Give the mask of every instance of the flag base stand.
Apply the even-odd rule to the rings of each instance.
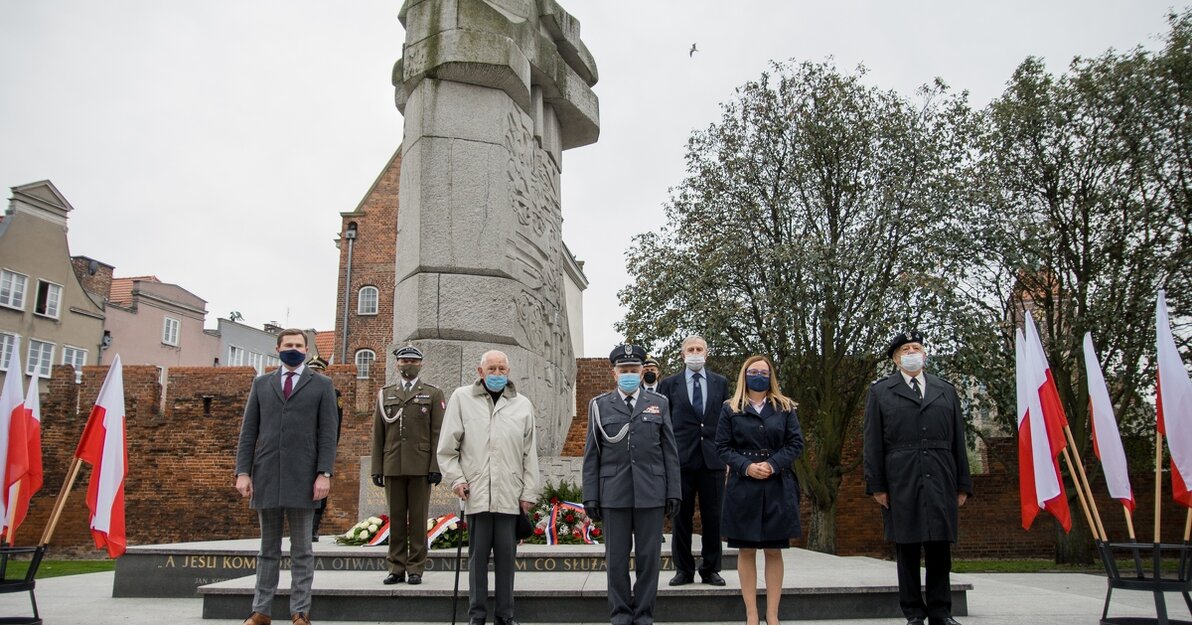
[[[42,625],[42,620],[39,615],[34,593],[36,573],[47,549],[47,545],[40,545],[35,547],[0,547],[0,593],[28,592],[32,608],[33,615],[29,617],[0,617],[0,625]],[[24,575],[18,578],[8,578],[8,565],[11,557],[25,554],[32,554],[28,567]]]
[[[1192,613],[1192,597],[1189,593],[1192,589],[1192,544],[1126,543],[1105,543],[1097,540],[1097,549],[1107,574],[1107,591],[1100,623],[1106,625],[1192,625],[1192,621],[1168,619],[1164,592],[1179,592],[1183,597],[1191,615]],[[1113,589],[1153,592],[1156,610],[1156,617],[1108,617]],[[1119,570],[1114,552],[1129,552],[1128,558],[1133,560],[1134,565],[1132,570],[1125,571]],[[1174,575],[1163,576],[1163,553],[1168,553],[1169,563],[1172,556],[1178,558],[1178,566]]]

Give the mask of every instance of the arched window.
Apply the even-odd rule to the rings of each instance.
[[[358,295],[358,315],[376,315],[378,311],[379,290],[373,286],[367,286],[360,288]]]
[[[375,352],[368,349],[361,349],[355,353],[355,361],[357,369],[357,379],[365,379],[369,378],[371,367],[376,357]]]

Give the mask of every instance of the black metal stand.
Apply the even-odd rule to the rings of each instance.
[[[47,549],[47,545],[32,547],[0,547],[0,593],[29,592],[33,615],[29,617],[0,617],[0,625],[42,625],[42,620],[39,615],[34,593],[36,573]],[[7,574],[7,569],[10,557],[24,554],[33,554],[23,578],[10,579]]]
[[[1104,543],[1097,541],[1097,548],[1107,574],[1107,591],[1101,621],[1101,625],[1192,625],[1192,621],[1168,619],[1164,592],[1181,592],[1189,611],[1192,615],[1192,597],[1189,593],[1192,588],[1192,544],[1128,543]],[[1156,610],[1156,617],[1108,617],[1112,593],[1115,588],[1153,593]],[[1119,570],[1114,555],[1115,550],[1119,552],[1130,552],[1134,565],[1132,574],[1124,574]],[[1162,566],[1164,551],[1178,557],[1178,567],[1175,576],[1163,576]]]

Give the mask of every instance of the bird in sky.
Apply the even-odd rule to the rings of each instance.
[[[689,52],[689,58],[693,57],[694,53],[698,51],[697,46],[695,43],[693,43]]]

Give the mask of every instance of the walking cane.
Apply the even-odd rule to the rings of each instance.
[[[452,598],[452,616],[451,625],[456,625],[456,621],[460,572],[462,564],[462,545],[464,518],[464,500],[459,498],[459,508],[460,530],[457,535],[457,545],[456,564],[454,586]]]

